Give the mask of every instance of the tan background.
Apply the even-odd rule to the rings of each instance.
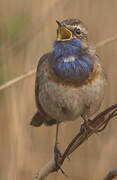
[[[51,49],[53,41],[56,37],[56,26],[55,19],[62,20],[65,18],[81,18],[87,26],[94,42],[97,43],[112,36],[116,35],[117,31],[117,0],[44,0],[7,0],[0,1],[0,85],[36,67],[39,57]],[[34,76],[33,76],[6,89],[0,93],[0,180],[30,180],[34,177],[36,172],[52,157],[55,138],[55,126],[50,128],[45,127],[37,128],[30,127],[29,124],[32,116],[36,110],[34,99]],[[69,161],[66,160],[63,167],[68,175],[68,180],[101,180],[102,178],[109,169],[117,164],[117,123],[114,119],[109,125],[105,131],[98,135],[94,135],[77,150],[72,154]],[[101,56],[103,65],[108,76],[109,85],[105,94],[105,101],[102,107],[102,111],[106,107],[117,102],[117,41],[114,41],[98,49],[98,54]],[[80,118],[79,121],[63,124],[61,124],[60,136],[59,140],[62,151],[68,143],[77,132],[82,122]],[[60,172],[51,175],[46,179],[50,180],[62,180],[66,179]]]

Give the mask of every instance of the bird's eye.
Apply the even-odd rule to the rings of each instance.
[[[78,28],[79,29],[75,29],[75,34],[76,32],[79,36],[81,34],[81,30]]]

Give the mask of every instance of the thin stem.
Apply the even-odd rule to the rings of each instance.
[[[35,75],[36,70],[31,70],[33,71],[29,71],[29,72],[18,77],[9,81],[6,83],[0,86],[0,91],[5,89],[15,84],[20,81],[21,81],[34,75]]]

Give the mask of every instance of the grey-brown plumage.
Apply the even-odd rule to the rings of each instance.
[[[39,79],[39,73],[38,75],[39,69],[40,67],[44,60],[45,62],[46,58],[47,60],[50,54],[48,53],[46,54],[40,58],[37,69],[36,77],[35,86],[35,99],[38,111],[36,113],[33,117],[31,122],[31,126],[32,125],[37,127],[40,126],[44,123],[49,126],[54,125],[52,124],[56,124],[56,120],[54,119],[53,119],[46,114],[41,106],[39,99],[39,81],[38,83]],[[50,121],[48,121],[48,118],[52,120]]]
[[[57,35],[57,39],[55,42],[53,50],[40,58],[38,65],[36,74],[35,89],[35,98],[37,107],[37,111],[33,118],[32,117],[31,125],[36,126],[40,126],[44,123],[46,125],[50,126],[59,122],[72,121],[78,119],[79,116],[81,116],[86,120],[91,116],[97,112],[102,102],[104,96],[104,92],[106,81],[105,75],[99,58],[96,54],[95,47],[92,43],[89,38],[87,29],[81,21],[77,19],[68,19],[61,22],[61,27],[58,28]]]

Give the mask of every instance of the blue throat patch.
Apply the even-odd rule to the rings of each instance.
[[[87,79],[89,76],[90,72],[94,71],[93,70],[94,63],[93,62],[89,57],[83,55],[82,56],[80,52],[81,46],[81,41],[75,38],[72,39],[66,42],[62,41],[57,41],[57,39],[54,43],[54,47],[53,52],[55,59],[52,63],[51,66],[56,76],[57,76],[63,80],[63,81],[67,82],[80,83]]]

